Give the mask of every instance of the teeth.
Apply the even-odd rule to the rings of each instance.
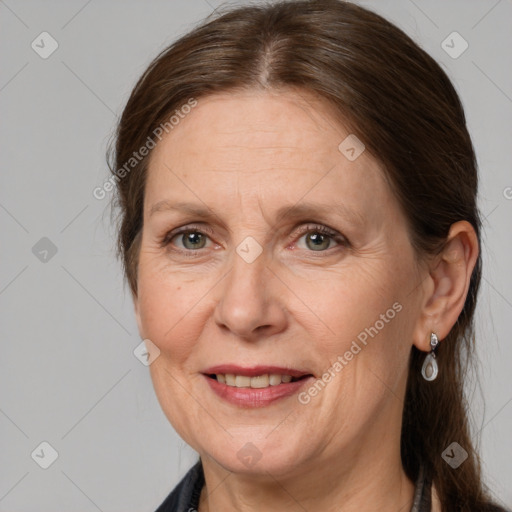
[[[266,374],[253,377],[230,374],[216,374],[217,382],[224,383],[229,386],[241,388],[249,388],[247,387],[258,389],[278,385],[282,383],[288,383],[292,381],[292,375]]]
[[[250,384],[251,388],[265,388],[269,386],[269,376],[265,374],[265,375],[253,377],[250,380]]]
[[[235,386],[240,388],[241,387],[250,387],[251,385],[251,378],[247,376],[236,375],[235,380]]]
[[[269,378],[269,382],[271,386],[279,385],[281,382],[281,375],[275,374],[271,374]]]

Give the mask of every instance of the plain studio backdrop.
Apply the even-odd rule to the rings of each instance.
[[[108,194],[99,201],[92,193],[109,176],[104,156],[106,145],[134,83],[154,56],[222,4],[214,0],[168,0],[164,1],[90,0],[0,0],[0,85],[1,153],[0,222],[2,231],[0,279],[1,348],[0,389],[0,511],[35,512],[154,511],[195,460],[196,454],[178,438],[161,410],[152,387],[149,371],[134,354],[140,343],[129,293],[123,285],[119,264],[114,257],[114,230],[109,226]],[[512,313],[511,229],[512,209],[512,157],[510,136],[512,123],[511,2],[507,0],[392,0],[361,2],[401,27],[445,68],[461,96],[478,157],[481,179],[480,206],[484,219],[484,275],[477,315],[478,354],[483,368],[480,375],[481,388],[472,383],[470,397],[474,412],[475,434],[479,432],[486,481],[506,506],[512,506],[512,378],[510,374]]]

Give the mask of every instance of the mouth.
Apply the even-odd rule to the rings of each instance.
[[[304,375],[300,377],[294,377],[288,374],[263,374],[252,377],[244,375],[227,373],[227,374],[218,373],[220,374],[208,374],[207,377],[214,379],[218,382],[227,386],[241,388],[263,389],[272,386],[277,386],[283,383],[297,382],[298,381],[308,377],[310,375]]]
[[[240,407],[262,407],[281,399],[288,397],[298,392],[301,387],[308,381],[314,378],[313,374],[301,370],[272,366],[263,366],[244,368],[234,365],[223,365],[208,369],[203,373],[212,391],[222,399]]]

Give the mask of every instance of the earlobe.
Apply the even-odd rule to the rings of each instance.
[[[459,221],[451,226],[445,245],[441,253],[435,258],[429,272],[428,289],[418,323],[416,327],[414,343],[417,348],[424,351],[430,351],[430,333],[435,331],[440,341],[446,337],[456,322],[463,308],[469,288],[471,276],[479,254],[479,246],[476,233],[472,225],[466,221]]]

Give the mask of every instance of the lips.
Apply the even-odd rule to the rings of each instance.
[[[293,378],[299,378],[312,374],[309,370],[301,370],[287,367],[271,366],[264,366],[262,365],[250,367],[243,367],[231,364],[227,364],[225,365],[219,365],[211,367],[202,372],[204,375],[231,374],[250,377],[255,377],[267,374],[289,375]]]
[[[279,399],[284,398],[296,393],[313,375],[306,370],[302,370],[276,366],[264,366],[244,367],[228,364],[230,365],[220,365],[208,368],[203,373],[211,389],[221,398],[233,404],[243,407],[260,407],[265,406]]]

